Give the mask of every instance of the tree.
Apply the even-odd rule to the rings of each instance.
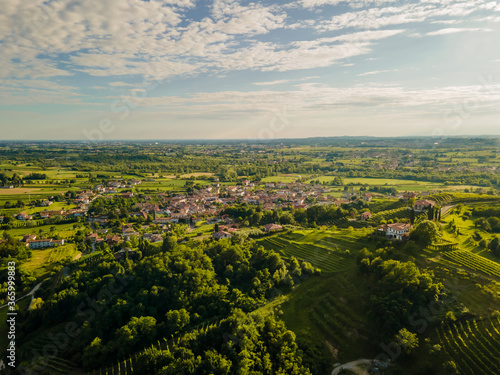
[[[171,310],[167,312],[165,316],[166,318],[166,323],[169,333],[174,334],[178,333],[185,327],[189,324],[190,320],[190,313],[185,309],[183,308],[179,310]]]
[[[172,235],[170,235],[165,238],[162,245],[162,251],[164,252],[171,251],[176,247],[177,243],[177,237]]]
[[[418,224],[418,225],[410,234],[411,239],[424,245],[429,245],[438,240],[441,236],[438,225],[432,221],[428,220],[425,220]]]
[[[495,255],[500,256],[500,240],[498,237],[494,237],[489,244],[488,247],[492,252]]]
[[[83,359],[82,357],[84,367],[89,368],[92,366],[98,366],[102,364],[104,359],[106,356],[106,352],[105,348],[102,344],[102,340],[98,337],[94,337],[96,338],[84,349],[83,354]]]
[[[156,337],[156,320],[154,317],[146,316],[140,317],[132,317],[128,323],[117,330],[115,334],[117,346],[119,346],[119,354],[122,356],[130,352],[132,349],[144,347]]]
[[[433,220],[434,218],[434,209],[432,205],[429,205],[428,212],[428,220]]]
[[[405,328],[401,328],[396,336],[396,340],[402,348],[403,350],[406,354],[410,354],[416,350],[418,348],[419,342],[418,338],[416,334],[409,331]]]

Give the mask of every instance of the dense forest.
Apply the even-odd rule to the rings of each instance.
[[[204,366],[204,361],[216,361],[219,373],[224,368],[230,369],[243,368],[251,372],[270,367],[277,372],[302,374],[301,357],[297,353],[293,335],[271,317],[265,319],[246,315],[275,295],[287,292],[302,279],[318,272],[308,263],[295,260],[285,261],[277,254],[251,244],[240,245],[225,241],[191,248],[172,241],[166,241],[158,253],[137,260],[126,259],[123,264],[105,256],[98,264],[82,262],[74,269],[72,277],[66,279],[53,291],[48,290],[40,296],[38,307],[34,312],[21,314],[21,338],[40,326],[51,327],[68,321],[77,323],[78,340],[71,340],[60,354],[87,369],[94,369],[114,362],[147,347],[150,343],[163,338],[182,338],[179,343],[169,342],[170,352],[157,353],[159,363],[166,365],[165,374],[188,373],[188,369],[200,368],[201,373],[212,373]],[[239,321],[245,321],[250,339],[257,342],[236,344],[238,352],[228,356],[229,343],[220,343],[221,347],[203,345],[214,332],[202,333],[194,329],[209,323],[217,323],[217,330],[227,329],[229,334],[237,334]],[[244,358],[259,356],[259,361]],[[206,358],[198,362],[199,354]],[[258,340],[270,336],[262,343]],[[256,348],[263,351],[259,355]],[[259,334],[252,333],[255,329]]]

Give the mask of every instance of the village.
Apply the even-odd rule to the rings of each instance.
[[[313,205],[327,205],[332,204],[337,206],[356,205],[367,207],[374,197],[383,198],[397,198],[406,202],[411,202],[415,212],[422,213],[435,206],[435,202],[430,200],[416,200],[418,194],[414,192],[399,193],[395,196],[345,189],[340,199],[330,194],[332,188],[319,184],[272,182],[256,182],[245,179],[236,185],[225,185],[215,182],[201,189],[194,189],[191,194],[168,193],[148,194],[138,194],[135,188],[143,184],[141,180],[132,179],[127,181],[110,181],[105,184],[98,184],[94,188],[78,191],[70,203],[77,208],[52,210],[47,209],[31,215],[21,212],[14,217],[18,222],[25,223],[36,221],[50,222],[54,220],[89,222],[93,231],[84,240],[91,245],[93,251],[98,244],[105,243],[113,248],[134,237],[146,240],[150,243],[162,242],[164,238],[163,233],[170,231],[171,224],[188,224],[191,230],[198,222],[204,221],[209,224],[216,224],[212,237],[216,240],[232,237],[241,225],[222,212],[226,208],[236,204],[245,204],[259,207],[263,210],[290,209],[306,209]],[[88,210],[93,202],[101,198],[111,200],[117,197],[135,200],[129,213],[131,223],[123,224],[120,231],[111,233],[107,227],[111,218],[106,215],[95,215]],[[391,222],[378,226],[378,232],[386,235],[387,239],[407,240],[412,225],[408,223]],[[30,250],[63,245],[65,240],[61,238],[40,238],[35,234],[28,234],[21,239]],[[349,221],[369,221],[372,217],[372,212],[367,209],[360,211],[359,215],[351,214]],[[270,223],[261,227],[264,232],[280,231],[284,228],[277,223]],[[44,200],[38,205],[49,208],[54,202],[50,200]],[[0,224],[5,219],[0,216]]]

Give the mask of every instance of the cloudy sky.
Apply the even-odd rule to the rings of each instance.
[[[207,138],[256,139],[356,135],[397,136],[406,135],[445,136],[459,134],[500,134],[500,3],[486,0],[352,0],[245,1],[241,0],[52,0],[1,0],[0,21],[0,139],[198,139]]]

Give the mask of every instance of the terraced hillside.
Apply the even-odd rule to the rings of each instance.
[[[362,230],[353,232],[342,231],[336,232],[311,230],[305,231],[288,232],[263,239],[259,242],[267,249],[271,249],[280,253],[286,257],[295,257],[309,262],[315,267],[320,268],[324,273],[339,272],[354,266],[354,256],[350,253],[360,249],[360,245],[356,240],[367,232]]]
[[[466,250],[458,250],[444,253],[444,257],[448,259],[453,263],[459,266],[463,266],[475,271],[479,271],[489,276],[495,276],[500,278],[500,264]]]
[[[500,367],[500,321],[498,317],[487,319],[479,321],[475,320],[457,323],[447,327],[442,327],[437,330],[437,335],[445,354],[455,362],[461,374],[466,375],[497,375]]]
[[[39,337],[31,341],[23,350],[21,354],[25,357],[30,357],[34,359],[34,355],[43,355],[38,362],[39,365],[44,368],[47,373],[54,374],[73,374],[78,372],[77,365],[69,361],[54,355],[45,356],[45,352],[50,348],[54,347],[54,343],[49,337]]]
[[[288,327],[294,330],[299,338],[316,343],[326,344],[330,351],[332,364],[339,361],[350,361],[376,351],[372,346],[376,343],[373,324],[364,313],[362,296],[362,288],[357,282],[356,275],[349,271],[332,274],[327,274],[318,279],[306,280],[282,306],[284,320]]]

